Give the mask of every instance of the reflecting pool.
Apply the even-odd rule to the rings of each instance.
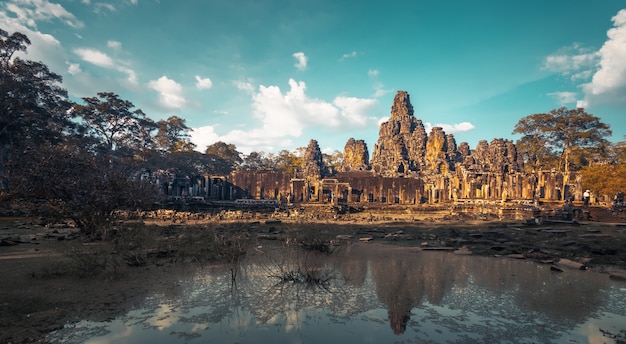
[[[514,259],[481,257],[372,244],[353,244],[330,255],[293,248],[258,248],[239,266],[235,279],[229,266],[217,268],[199,268],[180,278],[176,289],[168,293],[149,295],[141,306],[107,322],[77,321],[51,334],[48,339],[52,343],[342,343],[618,343],[626,341],[626,284],[610,280],[606,274],[578,270],[552,271],[549,266]]]

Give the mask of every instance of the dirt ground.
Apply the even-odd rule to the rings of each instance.
[[[529,259],[542,264],[550,264],[555,271],[567,268],[594,269],[606,273],[607,278],[626,280],[626,224],[618,217],[611,217],[602,209],[597,209],[590,220],[583,221],[524,219],[520,220],[499,218],[494,216],[454,214],[447,212],[435,213],[419,216],[409,211],[377,213],[365,213],[337,218],[320,218],[297,219],[265,217],[245,219],[217,219],[190,221],[159,220],[143,222],[163,229],[160,240],[168,242],[180,240],[196,227],[204,228],[210,224],[217,232],[244,235],[255,244],[297,242],[304,246],[316,244],[329,246],[371,241],[404,246],[417,246],[424,250],[448,250],[456,253],[495,256],[505,259]],[[0,285],[0,343],[45,343],[45,335],[69,322],[86,319],[101,321],[112,318],[140,303],[149,293],[160,292],[166,293],[176,287],[177,275],[200,264],[195,259],[154,259],[134,267],[123,265],[116,266],[115,270],[92,275],[68,273],[66,267],[72,264],[71,251],[77,247],[88,247],[97,253],[99,242],[82,242],[75,229],[64,225],[52,226],[40,226],[35,219],[0,217],[0,270],[2,274]],[[219,262],[202,262],[204,269]]]

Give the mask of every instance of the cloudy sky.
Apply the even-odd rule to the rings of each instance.
[[[621,1],[483,1],[444,1],[261,0],[113,0],[0,0],[0,28],[11,33],[17,31],[27,34],[33,43],[26,58],[43,62],[65,79],[63,83],[75,101],[102,91],[115,92],[157,121],[176,114],[194,128],[193,139],[200,149],[219,140],[235,144],[242,153],[254,151],[274,152],[306,146],[310,139],[316,139],[324,151],[342,150],[348,138],[365,139],[371,152],[378,136],[378,125],[388,117],[396,90],[408,90],[417,116],[428,126],[439,126],[473,148],[480,139],[515,138],[511,133],[519,118],[563,106],[582,106],[612,127],[612,141],[622,141],[626,132],[626,4]]]

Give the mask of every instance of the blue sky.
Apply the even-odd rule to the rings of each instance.
[[[0,27],[10,33],[18,31],[28,35],[32,42],[27,58],[44,62],[64,79],[63,84],[73,99],[95,96],[99,91],[115,92],[157,121],[175,115],[184,118],[194,130],[192,138],[200,150],[219,140],[235,144],[240,152],[294,150],[315,138],[324,152],[341,151],[349,137],[365,140],[371,153],[377,140],[379,123],[387,119],[397,89],[409,92],[416,116],[428,126],[442,126],[447,133],[453,133],[458,143],[467,141],[473,149],[479,141],[497,138],[517,139],[511,133],[519,118],[564,106],[582,106],[612,127],[612,141],[623,141],[626,129],[626,3],[619,1],[558,0],[496,1],[455,1],[255,0],[125,0],[107,1],[85,0],[0,0]]]

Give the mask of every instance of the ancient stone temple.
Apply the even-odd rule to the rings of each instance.
[[[343,159],[340,168],[340,172],[357,171],[364,171],[370,169],[369,162],[369,154],[367,146],[364,140],[355,140],[354,138],[350,138],[345,145],[343,155]]]
[[[400,175],[411,175],[411,172],[419,171],[425,168],[425,151],[427,143],[427,137],[426,132],[421,120],[415,118],[408,92],[400,91],[395,96],[391,111],[391,116],[389,120],[381,124],[380,128],[378,141],[375,145],[371,160],[371,164],[373,171],[380,175],[392,177]]]
[[[313,180],[319,180],[323,175],[325,171],[322,154],[317,141],[312,139],[309,143],[304,153],[303,159],[304,163],[303,170],[303,174],[309,178]]]
[[[458,144],[452,134],[446,134],[441,127],[433,127],[429,134],[421,121],[415,117],[409,94],[404,91],[398,91],[393,101],[389,120],[380,125],[379,136],[370,159],[367,145],[364,141],[351,138],[347,141],[341,166],[335,171],[324,165],[321,152],[317,141],[311,139],[303,155],[303,166],[295,175],[273,170],[234,172],[219,184],[205,181],[188,190],[190,194],[197,190],[204,195],[227,195],[232,199],[242,198],[271,199],[294,203],[305,202],[333,203],[434,204],[485,201],[508,202],[560,201],[573,196],[578,200],[582,196],[581,179],[574,173],[551,171],[524,172],[523,163],[512,141],[499,138],[480,141],[473,150],[466,141]],[[202,188],[205,183],[207,188],[219,185],[227,190],[215,191]]]

